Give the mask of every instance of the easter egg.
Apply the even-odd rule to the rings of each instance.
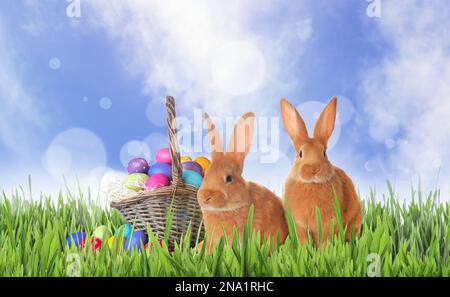
[[[149,178],[148,177],[146,174],[140,173],[134,173],[129,175],[128,175],[124,183],[125,187],[126,187],[131,190],[138,191],[143,189],[145,181]]]
[[[149,176],[152,176],[156,174],[162,174],[166,176],[170,179],[172,178],[172,170],[171,165],[170,165],[166,163],[156,163],[152,165],[148,172]]]
[[[112,247],[115,237],[116,236],[111,236],[108,240],[107,242],[109,247]]]
[[[167,186],[171,183],[170,182],[169,178],[165,175],[161,174],[154,174],[148,178],[144,185],[146,190],[151,190]]]
[[[115,240],[120,240],[115,238],[117,237],[113,236],[109,238],[107,242],[109,247],[112,248]],[[118,250],[122,250],[125,242],[126,240],[125,238],[121,238],[119,243],[118,244]]]
[[[152,251],[153,249],[153,242],[152,244],[151,242],[149,246],[149,243],[147,243],[146,243],[144,247],[145,250],[148,250],[150,246],[150,248]],[[158,241],[158,242],[161,247],[163,247],[163,242],[160,238]],[[173,250],[169,247],[168,246],[168,250],[171,254],[172,251]]]
[[[190,185],[196,188],[198,188],[201,186],[203,179],[201,175],[198,172],[190,170],[184,170],[183,173],[183,180],[185,184]]]
[[[183,162],[192,161],[191,157],[187,156],[182,156],[180,160],[181,160],[182,164]]]
[[[183,170],[187,170],[196,171],[198,173],[202,176],[203,174],[203,168],[197,163],[193,161],[189,161],[181,164],[183,169]]]
[[[90,241],[91,243],[92,249],[93,251],[98,250],[100,250],[102,245],[102,241],[98,238],[92,237]],[[86,244],[86,237],[84,237],[80,245],[80,248],[84,248]]]
[[[128,173],[131,174],[136,173],[140,173],[147,174],[150,166],[149,165],[147,161],[143,158],[133,158],[128,164]]]
[[[144,247],[147,242],[148,242],[148,238],[145,232],[146,231],[138,230],[133,233],[130,238],[127,239],[124,245],[125,249],[130,251],[133,249],[137,249],[140,253],[141,249],[141,242]]]
[[[163,148],[159,150],[156,155],[156,161],[159,163],[165,163],[170,164],[172,163],[171,159],[170,152],[169,148]]]
[[[119,227],[116,233],[116,235],[118,235],[122,234],[123,237],[128,238],[129,238],[132,232],[132,228],[130,224],[126,224]]]
[[[196,164],[197,162],[202,168],[204,173],[207,170],[211,163],[210,160],[205,157],[197,157],[195,160]]]
[[[69,247],[71,247],[73,243],[75,247],[81,247],[82,245],[83,239],[87,238],[86,237],[86,233],[81,231],[79,232],[73,233],[66,238],[66,242]]]
[[[91,239],[92,249],[93,251],[100,250],[102,246],[102,240],[98,238],[94,237],[92,238]]]
[[[93,235],[96,238],[98,238],[103,241],[111,236],[111,233],[107,226],[103,226],[105,225],[101,226],[100,226],[94,230]]]

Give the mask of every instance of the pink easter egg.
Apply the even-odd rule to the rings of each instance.
[[[170,164],[172,163],[171,159],[170,152],[169,148],[163,148],[159,150],[156,155],[156,161],[159,163],[166,163]]]
[[[144,184],[146,190],[151,190],[167,186],[170,184],[170,180],[169,179],[166,175],[160,174],[154,174],[148,178]]]

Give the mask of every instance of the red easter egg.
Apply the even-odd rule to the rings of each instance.
[[[167,175],[159,174],[154,174],[148,178],[144,184],[145,189],[147,190],[151,190],[167,186],[171,183],[170,182],[169,177],[165,176]]]
[[[91,237],[92,250],[94,251],[96,250],[100,250],[102,245],[102,241],[98,238],[93,237],[92,239]]]
[[[162,248],[163,246],[163,242],[160,238],[158,241],[158,243],[159,243]],[[149,246],[147,242],[144,246],[144,249],[147,250],[148,250]],[[169,246],[168,249],[169,253],[172,253],[172,250]],[[150,247],[151,248],[153,248],[153,244],[151,242]]]

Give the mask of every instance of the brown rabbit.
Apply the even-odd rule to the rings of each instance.
[[[345,237],[349,241],[352,225],[357,235],[359,232],[363,217],[360,203],[352,181],[343,170],[332,165],[327,156],[327,143],[334,130],[337,104],[337,98],[333,97],[321,114],[315,125],[313,137],[309,137],[305,123],[295,108],[285,99],[280,99],[281,110],[284,127],[292,141],[296,152],[296,156],[293,166],[285,184],[285,192],[284,205],[286,209],[290,209],[296,224],[297,232],[302,243],[308,240],[307,231],[308,227],[317,246],[319,240],[316,216],[316,207],[320,210],[322,221],[324,243],[328,239],[330,222],[334,217],[334,234],[338,231],[333,205],[335,194],[339,198],[343,227],[347,226]]]
[[[269,238],[276,242],[278,233],[283,243],[287,235],[287,229],[282,202],[274,193],[262,186],[252,182],[245,181],[242,176],[244,160],[250,149],[253,136],[254,122],[255,117],[253,113],[247,113],[239,120],[234,129],[231,139],[225,153],[218,131],[206,112],[205,119],[211,144],[211,157],[212,161],[210,167],[206,170],[203,182],[198,192],[198,201],[202,210],[204,222],[208,237],[207,250],[211,253],[213,248],[224,234],[231,244],[233,236],[233,227],[237,228],[239,235],[242,239],[243,230],[246,223],[250,207],[253,203],[254,209],[253,227],[255,231],[260,231],[262,238]]]

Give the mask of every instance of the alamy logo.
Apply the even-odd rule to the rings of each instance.
[[[66,9],[66,13],[67,17],[72,18],[80,18],[81,16],[81,0],[67,0],[65,1],[70,2]]]
[[[80,256],[76,253],[70,253],[72,254],[68,254],[66,258],[67,268],[67,276],[70,277],[81,277],[81,268],[82,270]]]
[[[368,6],[367,5],[366,13],[369,18],[380,18],[381,16],[381,0],[367,0],[365,1],[370,2]]]
[[[278,117],[268,117],[260,116],[255,119],[254,126],[254,132],[253,143],[249,152],[260,152],[259,162],[263,164],[268,164],[277,162],[279,158],[280,121]],[[211,152],[210,139],[203,133],[210,128],[204,125],[204,112],[200,109],[194,109],[193,122],[190,118],[184,117],[177,117],[178,141],[183,153],[194,153]],[[226,144],[228,141],[228,137],[234,129],[239,117],[230,117],[221,118],[217,117],[211,117],[214,126],[218,131],[220,140]],[[245,148],[245,139],[244,134],[246,129],[236,131],[236,151],[243,152]],[[251,123],[246,123],[245,127]]]
[[[366,260],[368,264],[367,269],[367,276],[370,277],[380,277],[381,275],[381,259],[379,255],[375,253],[372,253],[368,255]]]

